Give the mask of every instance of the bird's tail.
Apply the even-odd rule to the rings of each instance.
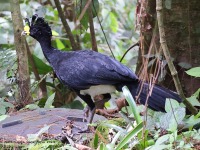
[[[129,84],[127,85],[132,94],[135,100],[136,98],[138,102],[144,105],[145,105],[147,99],[147,103],[148,107],[156,111],[160,111],[165,112],[165,104],[166,98],[170,98],[179,101],[177,102],[182,102],[182,101],[178,94],[172,91],[158,85],[154,85],[152,92],[150,92],[150,87],[148,83],[144,83],[143,85],[138,82],[139,83]],[[150,96],[147,98],[148,94]]]

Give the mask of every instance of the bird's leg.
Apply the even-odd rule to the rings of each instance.
[[[85,122],[85,119],[86,121],[90,113],[90,109],[88,105],[84,108],[83,112],[84,112],[83,122]]]
[[[89,132],[89,124],[91,124],[96,110],[96,107],[95,107],[91,110],[90,110],[88,119],[87,123],[88,122],[87,126],[85,128],[81,129],[82,130],[77,133],[85,133]]]

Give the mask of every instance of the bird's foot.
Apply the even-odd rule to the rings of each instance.
[[[86,122],[84,120],[87,120],[88,117],[90,112],[90,108],[87,106],[86,106],[83,111],[84,113],[83,117],[83,122]]]
[[[117,116],[118,115],[114,115],[119,112],[118,108],[114,108],[116,109],[98,109],[97,108],[96,113],[105,117],[110,117],[108,118],[112,117],[110,118],[116,118]]]
[[[77,133],[90,133],[91,132],[88,125],[86,125],[88,126],[82,129],[79,129],[81,130]]]

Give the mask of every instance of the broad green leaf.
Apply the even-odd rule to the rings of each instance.
[[[179,107],[181,108],[176,108],[176,109],[170,112],[168,112],[163,115],[159,117],[160,123],[161,128],[168,130],[172,132],[173,132],[177,129],[177,125],[181,123],[183,120],[183,119],[185,116],[186,115],[185,108]]]
[[[40,129],[38,133],[34,134],[27,134],[28,138],[28,141],[34,141],[38,140],[40,135],[46,132],[47,132],[51,125],[44,125],[44,127]]]
[[[99,150],[107,150],[107,149],[104,143],[101,143],[99,147]]]
[[[0,105],[2,105],[6,107],[14,108],[14,105],[13,104],[8,102],[2,101],[1,103],[0,101]]]
[[[8,117],[10,116],[6,115],[0,115],[0,122],[7,118]]]
[[[139,132],[142,131],[143,126],[143,122],[140,122],[137,126],[124,137],[121,142],[117,145],[116,150],[121,150],[123,146],[124,146],[130,142],[130,140],[131,140],[135,137],[136,137]]]
[[[142,119],[140,115],[136,104],[129,90],[125,85],[122,89],[124,95],[128,103],[131,108],[133,115],[134,113],[134,117],[136,120],[137,124],[141,123],[142,121]]]
[[[35,110],[35,109],[39,108],[39,106],[35,104],[29,104],[24,107],[31,110]]]
[[[84,107],[82,103],[78,100],[75,100],[69,104],[70,108],[73,109],[82,109],[80,110],[84,109]]]
[[[88,1],[89,0],[81,0],[81,1],[79,0],[78,3],[77,7],[78,6],[77,8],[76,6],[76,15],[77,13],[79,17],[82,12],[85,6]],[[96,12],[97,14],[99,10],[99,4],[98,0],[94,0],[90,3],[92,3],[92,10],[93,18],[97,16]],[[86,11],[83,17],[80,21],[81,25],[86,29],[88,28],[89,18],[87,11]]]
[[[196,96],[194,95],[186,99],[194,106],[200,106],[200,102],[198,101]]]
[[[39,74],[46,74],[51,71],[52,71],[52,68],[48,65],[45,63],[40,59],[36,56],[34,55],[32,55],[37,69]],[[29,66],[32,71],[32,67],[30,64]]]
[[[200,87],[193,95],[197,97],[199,97],[200,93]]]
[[[177,129],[178,125],[175,119],[174,118],[170,120],[168,130],[172,132],[175,132]]]
[[[59,36],[59,32],[58,34],[55,30],[52,30],[52,35],[55,36]]]
[[[4,106],[0,106],[0,114],[4,115],[6,112],[6,108]]]
[[[44,108],[53,108],[55,106],[52,106],[52,105],[54,101],[55,93],[53,93],[47,100],[45,104]]]
[[[56,48],[60,50],[61,50],[65,48],[65,46],[61,40],[57,38],[56,40],[55,38]]]
[[[163,143],[168,141],[169,139],[169,134],[165,134],[167,135],[164,135],[158,138],[155,144],[155,145],[159,145],[163,144]]]
[[[189,69],[191,70],[186,71],[187,74],[191,76],[198,77],[200,77],[200,67],[195,67],[193,68]]]
[[[177,134],[178,130],[175,130],[172,135],[171,133],[169,137],[169,142],[170,144],[176,141],[177,137]]]
[[[162,144],[164,145],[156,145],[152,146],[147,150],[167,150],[169,147],[169,145],[168,145]]]
[[[109,17],[110,27],[113,32],[116,33],[118,29],[118,22],[116,16],[115,17],[114,13],[110,12],[109,15]]]
[[[80,22],[82,26],[86,29],[88,28],[89,19],[88,14],[89,13],[85,13],[83,17]]]
[[[97,16],[99,9],[99,1],[97,0],[92,0],[92,4],[93,2],[92,7],[93,5],[92,10],[93,14],[93,18]],[[97,14],[96,15],[96,13],[97,13]]]
[[[175,100],[167,98],[165,104],[165,111],[167,112],[171,112],[177,108],[181,107],[180,106],[179,103]]]
[[[186,122],[187,124],[187,125],[191,127],[192,126],[193,126],[198,123],[200,122],[200,118],[197,118],[193,115],[189,117],[189,120],[188,118]]]

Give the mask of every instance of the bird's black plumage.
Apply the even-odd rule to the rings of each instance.
[[[40,44],[42,48],[44,54],[46,58],[54,70],[57,76],[62,83],[72,89],[87,103],[91,110],[94,110],[95,106],[91,96],[96,96],[91,94],[87,90],[96,86],[102,85],[107,87],[110,91],[115,90],[121,91],[123,86],[127,85],[129,89],[134,97],[137,96],[140,88],[138,77],[127,67],[112,58],[97,52],[89,50],[83,50],[70,52],[66,52],[60,51],[56,49],[51,46],[51,30],[48,24],[40,17],[33,16],[33,20],[30,27],[30,35],[37,40]],[[169,90],[159,86],[155,85],[153,89],[152,94],[148,100],[148,107],[154,110],[159,111],[164,111],[165,104],[166,98],[172,98],[181,103],[181,98],[175,93]],[[139,96],[140,103],[145,104],[148,93],[149,85],[146,83],[144,83],[142,90]],[[100,91],[95,91],[97,95],[102,94],[108,94],[107,97],[109,97],[109,93],[110,92],[106,93],[106,90],[101,93],[101,89],[96,88]]]
[[[56,65],[53,65],[55,71],[62,82],[72,88],[81,90],[88,89],[90,86],[95,85],[116,85],[121,83],[124,82],[136,81],[138,77],[134,74],[133,74],[131,70],[117,61],[105,55],[89,50],[82,50],[74,52],[63,53],[62,58]],[[62,74],[67,71],[68,69],[68,73]]]

